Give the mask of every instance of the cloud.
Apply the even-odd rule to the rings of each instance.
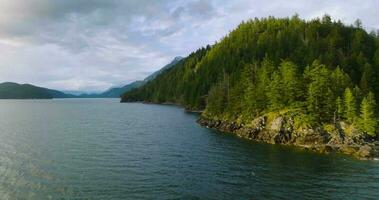
[[[278,0],[267,1],[249,0],[228,1],[224,0],[175,0],[171,1],[159,0],[67,0],[61,1],[39,0],[1,0],[0,5],[0,52],[2,56],[0,60],[0,82],[9,81],[26,82],[42,86],[65,90],[86,91],[92,92],[104,90],[112,86],[121,85],[143,78],[154,71],[163,66],[176,56],[184,56],[202,46],[214,43],[233,29],[243,20],[255,17],[265,17],[271,15],[279,17],[290,16],[297,12],[302,18],[310,19],[328,13],[335,19],[340,19],[346,23],[353,23],[356,18],[360,18],[367,29],[379,29],[379,15],[375,8],[379,8],[379,3],[373,0],[361,1],[350,0],[340,1],[324,1],[318,0],[306,1],[296,0],[283,2]]]

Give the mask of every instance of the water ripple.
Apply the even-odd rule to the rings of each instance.
[[[19,199],[205,199],[376,199],[379,193],[379,166],[377,161],[358,161],[345,156],[335,155],[322,155],[287,147],[256,143],[200,127],[195,122],[197,115],[185,113],[177,107],[139,104],[120,104],[117,100],[99,99],[69,99],[63,100],[39,101],[41,100],[23,101],[0,100],[0,199],[8,200]]]

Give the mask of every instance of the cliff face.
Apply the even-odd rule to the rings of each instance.
[[[269,121],[266,117],[260,117],[255,119],[249,124],[240,124],[236,122],[230,122],[216,119],[212,119],[202,116],[198,121],[199,124],[206,127],[216,129],[223,132],[233,133],[240,137],[252,140],[273,144],[293,145],[305,149],[325,153],[339,153],[348,154],[361,159],[371,159],[377,155],[379,146],[376,142],[361,134],[360,135],[355,128],[344,122],[340,122],[333,125],[328,125],[323,127],[303,128],[296,128],[295,121],[292,117],[284,116],[279,116]]]

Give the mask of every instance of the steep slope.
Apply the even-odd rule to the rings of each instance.
[[[117,98],[121,97],[122,94],[136,88],[138,88],[150,81],[154,79],[160,74],[164,71],[170,68],[180,61],[183,57],[177,56],[171,62],[152,74],[147,77],[143,80],[137,81],[135,81],[122,87],[118,87],[112,88],[100,94],[85,95],[81,95],[81,97],[88,97],[113,98]]]
[[[242,129],[247,138],[255,139],[252,133],[263,133],[258,137],[263,141],[273,143],[292,144],[300,146],[313,144],[332,145],[334,150],[341,151],[342,145],[363,145],[371,138],[375,137],[378,126],[376,103],[379,96],[379,36],[374,33],[367,34],[358,21],[355,26],[347,26],[339,22],[333,22],[329,16],[308,21],[302,20],[295,16],[291,18],[276,19],[272,17],[261,19],[256,19],[241,23],[235,30],[211,47],[203,48],[193,53],[174,66],[143,86],[126,93],[122,97],[122,102],[141,101],[158,103],[169,102],[180,104],[191,110],[203,110],[201,124],[230,132],[237,132]],[[360,148],[355,148],[352,152],[356,153]],[[255,126],[257,120],[263,123]],[[304,137],[310,137],[308,142]],[[301,130],[313,130],[309,132]]]
[[[109,98],[110,97],[120,97],[123,93],[139,87],[143,85],[145,83],[142,81],[135,81],[122,87],[118,87],[112,88],[100,94],[99,93],[99,97]]]
[[[55,90],[39,87],[33,85],[27,84],[19,84],[10,82],[0,83],[0,99],[42,99],[63,98],[71,98],[75,96],[73,95],[65,94],[65,93]]]
[[[181,60],[184,58],[180,56],[178,56],[176,57],[168,64],[163,67],[159,70],[150,75],[143,80],[145,83],[154,79],[160,74],[164,71],[172,67],[176,64]]]
[[[346,26],[339,22],[332,22],[327,15],[321,20],[304,21],[296,17],[281,19],[270,18],[250,20],[241,24],[226,37],[212,47],[203,48],[193,53],[170,69],[145,86],[127,93],[123,97],[122,101],[142,100],[156,102],[174,101],[192,109],[203,109],[203,97],[207,96],[211,88],[228,79],[230,89],[240,89],[240,92],[234,91],[239,94],[244,94],[246,89],[242,79],[243,72],[258,70],[265,59],[276,70],[284,59],[296,65],[300,73],[304,72],[316,59],[319,64],[323,64],[333,71],[337,66],[350,77],[352,84],[364,87],[365,93],[369,90],[375,93],[379,93],[379,86],[376,81],[379,65],[378,37],[372,34],[367,34],[365,30],[359,27]]]

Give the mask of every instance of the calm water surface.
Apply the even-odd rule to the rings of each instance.
[[[187,113],[178,107],[170,106],[136,104],[120,104],[117,99],[69,99],[65,100],[0,100],[0,199],[117,199],[307,199],[379,199],[379,161],[359,161],[344,156],[315,154],[286,147],[256,143],[203,128],[195,123],[197,115]]]

